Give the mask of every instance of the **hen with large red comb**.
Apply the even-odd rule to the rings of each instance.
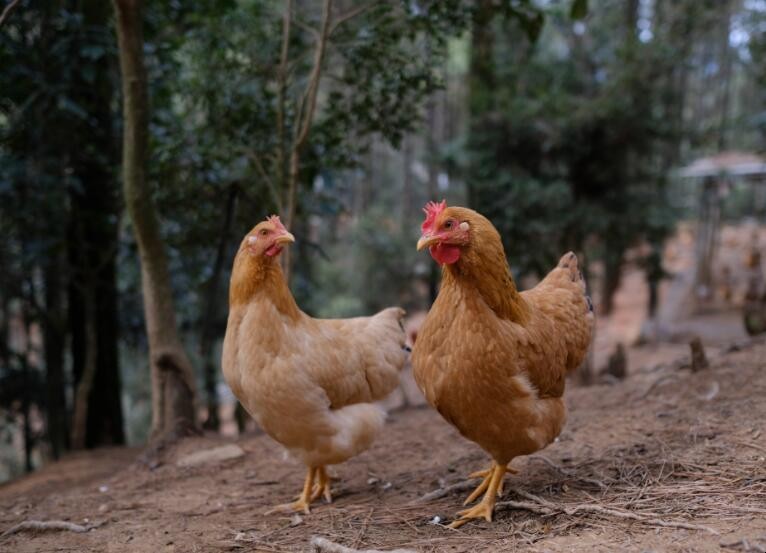
[[[432,201],[427,203],[423,210],[426,215],[426,218],[421,226],[422,233],[433,228],[432,227],[437,216],[447,208],[446,200],[443,200],[439,203]]]

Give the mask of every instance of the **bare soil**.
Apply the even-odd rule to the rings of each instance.
[[[305,469],[265,435],[249,434],[239,438],[208,436],[182,441],[153,470],[136,461],[141,451],[122,447],[74,454],[31,475],[0,486],[0,534],[20,522],[61,520],[97,527],[83,534],[69,531],[27,531],[0,537],[0,552],[211,552],[228,551],[311,552],[310,540],[317,535],[354,549],[407,548],[419,552],[570,551],[687,551],[766,552],[766,340],[746,342],[738,305],[726,304],[711,312],[666,321],[665,339],[628,348],[628,378],[621,382],[567,390],[569,421],[558,442],[534,456],[513,460],[518,475],[509,475],[493,523],[474,521],[455,531],[445,527],[477,481],[467,481],[465,475],[489,464],[484,452],[462,438],[429,407],[392,412],[385,430],[371,450],[335,468],[334,503],[317,503],[310,515],[263,515],[270,506],[292,500],[301,487]],[[633,267],[627,270],[611,317],[599,317],[594,348],[595,366],[601,368],[618,343],[634,344],[646,319],[647,289],[642,272]],[[745,227],[724,231],[725,261],[733,269],[734,287],[741,292],[742,262],[751,232]],[[234,443],[246,452],[238,459],[192,467],[179,467],[175,462],[184,455]],[[681,232],[669,247],[665,264],[679,274],[691,268],[692,242],[689,233]],[[701,336],[711,361],[711,368],[695,374],[684,367],[690,336]],[[666,282],[661,295],[669,310],[680,303],[677,288]],[[410,403],[417,403],[411,379],[404,381]],[[741,345],[734,351],[726,345],[734,340]]]
[[[0,551],[16,552],[79,551],[128,552],[309,551],[312,536],[321,536],[355,549],[404,547],[419,551],[762,551],[766,544],[766,345],[762,340],[712,357],[710,369],[696,373],[672,363],[635,370],[625,382],[568,390],[569,421],[559,441],[537,455],[512,461],[519,474],[509,476],[493,523],[475,521],[453,531],[435,521],[449,522],[469,491],[464,476],[488,464],[484,452],[462,438],[428,407],[393,412],[383,434],[370,451],[336,468],[333,504],[318,503],[310,515],[263,515],[268,507],[290,500],[302,486],[303,468],[265,435],[249,435],[236,440],[214,437],[189,438],[168,454],[162,464],[152,470],[136,462],[137,450],[111,449],[75,455],[0,488],[0,533],[23,520],[62,520],[99,525],[85,534],[66,531],[22,532],[0,538]],[[180,469],[174,461],[183,455],[234,441],[245,451],[245,457],[215,464]],[[428,493],[442,497],[421,501]]]

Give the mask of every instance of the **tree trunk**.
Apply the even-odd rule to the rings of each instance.
[[[18,359],[21,366],[22,392],[21,409],[23,420],[24,467],[26,472],[32,472],[33,468],[32,459],[33,440],[31,420],[30,420],[32,385],[30,371],[30,359],[32,352],[32,342],[30,318],[25,305],[22,309],[22,317],[24,332],[25,347],[23,352],[19,352]]]
[[[611,250],[607,247],[604,263],[604,273],[602,287],[602,299],[601,297],[602,312],[605,316],[611,314],[613,307],[613,302],[614,296],[620,284],[622,273],[622,261],[623,253],[621,249],[618,251]]]
[[[696,250],[695,291],[697,300],[707,301],[712,297],[713,278],[712,269],[716,251],[720,226],[721,209],[717,183],[714,178],[710,177],[705,179],[701,196],[699,221],[697,225]]]
[[[217,395],[218,369],[212,355],[215,338],[214,325],[220,300],[219,293],[225,258],[234,219],[238,189],[236,185],[230,185],[227,195],[224,218],[218,244],[212,273],[207,285],[207,291],[201,328],[200,345],[200,357],[204,365],[205,389],[208,415],[203,428],[218,431],[220,424],[218,413],[219,408]]]
[[[411,224],[415,215],[415,203],[416,199],[414,194],[412,172],[411,170],[414,144],[410,134],[404,137],[402,144],[402,163],[403,167],[402,182],[401,227],[407,235],[411,232]]]
[[[87,280],[91,281],[84,291],[85,303],[85,359],[82,373],[76,388],[74,403],[71,444],[73,449],[83,449],[86,444],[86,438],[89,402],[97,369],[98,344],[97,335],[95,287],[93,281],[96,279],[92,276]]]
[[[298,206],[298,190],[300,175],[300,161],[302,152],[307,142],[314,118],[317,102],[318,93],[330,30],[332,11],[332,0],[324,0],[323,4],[321,25],[314,52],[314,58],[312,70],[307,81],[304,98],[298,109],[298,116],[296,122],[296,135],[290,148],[287,188],[284,203],[283,223],[291,231]],[[289,283],[291,272],[291,248],[286,248],[281,256],[281,260],[285,278]],[[285,32],[289,32],[289,21],[285,21],[287,28]],[[286,7],[290,10],[290,4]]]
[[[72,342],[72,369],[75,385],[79,387],[88,362],[92,362],[91,382],[82,388],[92,390],[86,398],[87,404],[79,413],[88,413],[84,422],[84,441],[79,447],[91,447],[110,444],[122,444],[125,440],[121,403],[121,391],[118,354],[118,331],[116,277],[116,257],[118,246],[118,187],[112,168],[119,160],[113,118],[114,87],[110,71],[114,58],[103,56],[94,62],[95,74],[92,81],[78,75],[73,86],[74,100],[88,112],[89,118],[76,123],[71,132],[78,138],[65,147],[65,161],[79,185],[68,188],[70,208],[67,241],[70,265],[69,278],[69,305]],[[85,26],[97,28],[109,25],[111,14],[109,5],[99,0],[83,0],[79,7]],[[74,59],[82,58],[81,49],[101,40],[86,33],[75,37],[70,44],[69,55]],[[95,345],[97,352],[89,361],[88,343]],[[95,307],[89,316],[86,312],[87,301],[92,301]],[[95,337],[87,337],[89,327],[95,328]],[[99,156],[94,156],[91,150],[97,146]]]
[[[732,50],[730,46],[731,20],[731,4],[730,0],[721,1],[720,36],[721,60],[720,65],[722,66],[720,82],[720,86],[719,113],[718,150],[722,151],[726,149],[728,145],[728,137],[727,128],[729,124],[729,113],[732,82]]]
[[[71,213],[67,239],[70,267],[68,312],[71,335],[72,369],[75,385],[79,387],[85,372],[92,370],[91,382],[82,389],[91,389],[87,399],[84,442],[76,447],[93,447],[101,445],[124,443],[124,435],[118,353],[118,337],[116,275],[116,253],[118,240],[114,199],[109,174],[99,162],[92,162],[79,156],[70,162],[82,186],[70,191]],[[91,326],[96,336],[88,336]],[[89,311],[88,302],[93,303],[93,309]],[[96,355],[88,349],[95,346]]]
[[[92,393],[89,399],[89,416],[87,420],[86,447],[94,447],[100,445],[117,445],[125,443],[124,424],[121,403],[121,382],[119,366],[118,340],[119,336],[118,319],[118,294],[116,284],[116,247],[103,254],[107,257],[99,268],[97,275],[95,319],[97,323],[96,331],[97,365]],[[115,224],[110,230],[112,234],[108,237],[114,240],[115,246],[118,239]]]
[[[46,372],[46,420],[47,434],[53,459],[57,460],[68,446],[68,432],[64,372],[64,356],[65,348],[63,327],[64,317],[61,276],[60,270],[61,264],[60,254],[56,251],[48,252],[44,275],[45,287],[45,303],[46,315],[43,328],[44,338],[44,349]],[[0,331],[0,340],[3,335]]]
[[[21,403],[21,407],[23,419],[24,466],[26,472],[32,472],[33,468],[32,459],[32,439],[30,413],[31,402],[30,400],[31,390],[29,361],[26,356],[21,356],[23,396]],[[26,339],[29,340],[29,334]]]
[[[143,54],[142,0],[113,0],[117,22],[117,33],[123,93],[123,191],[127,210],[132,222],[140,256],[144,310],[149,345],[152,388],[152,440],[165,439],[171,440],[196,430],[195,411],[195,388],[192,365],[179,339],[168,264],[150,188],[146,181],[146,166],[148,159],[148,125],[149,119],[148,86]]]
[[[241,403],[237,402],[235,408],[234,416],[236,423],[239,435],[243,435],[246,429],[247,422],[249,415],[242,406]]]

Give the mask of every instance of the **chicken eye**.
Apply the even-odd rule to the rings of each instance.
[[[449,220],[445,222],[444,227],[446,229],[451,229],[453,226],[453,221],[451,220]]]
[[[262,236],[266,236],[268,234],[268,230],[267,229],[263,229],[260,231],[260,235]]]

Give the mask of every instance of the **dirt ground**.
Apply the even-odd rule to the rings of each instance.
[[[85,534],[67,531],[21,532],[0,538],[0,550],[11,552],[83,551],[128,552],[310,551],[310,538],[320,536],[349,547],[387,549],[399,547],[420,551],[764,551],[766,544],[766,344],[763,340],[711,358],[711,368],[695,374],[672,363],[638,370],[621,383],[568,390],[569,421],[559,441],[537,455],[512,461],[519,474],[509,476],[493,523],[473,522],[453,531],[435,521],[449,522],[469,491],[464,476],[488,462],[479,448],[463,439],[430,408],[412,409],[392,413],[383,434],[370,451],[336,468],[335,502],[317,505],[309,516],[263,515],[267,507],[290,500],[300,489],[304,470],[265,435],[250,435],[237,440],[207,437],[186,440],[153,470],[134,462],[136,450],[105,450],[73,456],[0,488],[0,532],[24,520],[62,520],[98,526]],[[234,460],[182,468],[174,462],[185,454],[235,442],[246,454]],[[421,497],[432,492],[437,497],[423,501]]]
[[[467,481],[465,475],[488,464],[484,452],[462,438],[430,408],[413,408],[391,412],[386,428],[371,450],[335,468],[334,503],[317,503],[310,515],[264,515],[270,506],[292,500],[302,485],[304,468],[265,435],[247,434],[240,438],[209,436],[185,440],[152,469],[137,461],[140,449],[116,448],[74,454],[31,475],[0,486],[0,535],[20,522],[61,520],[95,528],[83,534],[69,531],[25,531],[0,537],[0,552],[216,552],[223,551],[312,552],[311,539],[319,536],[350,548],[390,550],[397,547],[419,552],[570,551],[687,551],[766,552],[766,340],[747,341],[738,305],[720,305],[713,311],[664,321],[662,340],[643,339],[648,292],[642,272],[630,266],[616,295],[613,315],[599,317],[594,348],[594,366],[599,370],[618,343],[627,345],[628,378],[624,381],[568,390],[569,421],[559,440],[538,454],[512,461],[519,474],[509,475],[493,523],[472,522],[455,531],[445,527],[478,481]],[[701,336],[711,361],[711,368],[694,374],[684,367],[690,336]],[[228,445],[242,449],[236,458],[190,466],[177,464],[189,455]],[[676,256],[665,262],[680,273],[689,271],[690,238],[682,233],[668,248]],[[724,236],[732,268],[742,258],[750,230],[736,228]],[[676,287],[667,282],[662,293],[662,305],[677,306]]]

